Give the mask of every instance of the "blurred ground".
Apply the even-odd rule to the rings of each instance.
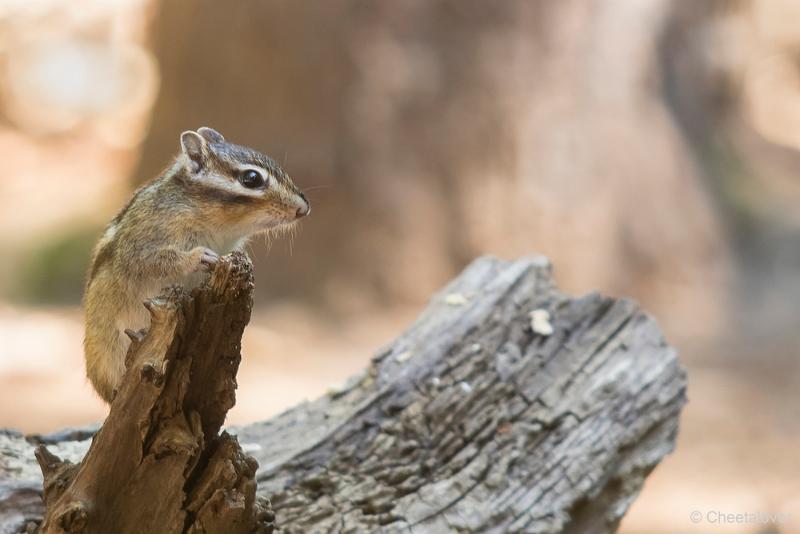
[[[392,339],[402,325],[411,323],[416,309],[394,310],[351,318],[343,317],[336,324],[323,320],[301,307],[287,303],[256,312],[243,338],[243,358],[239,374],[239,389],[236,406],[229,414],[228,423],[235,425],[262,420],[306,399],[313,399],[362,368],[377,348]],[[86,424],[104,419],[107,410],[86,381],[82,358],[82,317],[79,308],[26,309],[3,305],[0,309],[0,384],[0,427],[16,428],[26,432],[49,432],[61,427]]]
[[[689,370],[689,403],[683,411],[676,452],[661,463],[647,480],[643,492],[623,521],[621,532],[648,534],[685,532],[800,533],[800,466],[797,461],[797,445],[800,438],[800,405],[797,401],[797,393],[800,389],[800,370],[795,359],[787,363],[784,372],[772,372],[757,362],[742,360],[732,362],[727,358],[685,349],[680,357]],[[788,520],[774,527],[762,524],[708,524],[708,512],[736,513],[753,512],[789,514]],[[694,525],[689,518],[692,511],[700,511],[705,518]],[[738,349],[732,349],[728,355],[737,355]]]

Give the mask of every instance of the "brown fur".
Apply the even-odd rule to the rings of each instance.
[[[139,189],[125,208],[113,219],[94,249],[84,297],[86,330],[84,342],[87,376],[102,398],[110,403],[124,371],[124,359],[129,343],[124,329],[138,330],[149,325],[149,317],[142,304],[144,300],[156,296],[163,287],[177,282],[192,287],[202,279],[198,272],[212,254],[221,255],[242,247],[250,235],[292,223],[301,215],[300,210],[308,210],[308,203],[286,173],[270,158],[251,149],[225,142],[221,135],[207,128],[202,128],[189,139],[203,148],[201,157],[190,145],[184,144],[183,152],[164,173]],[[238,169],[243,166],[254,166],[263,170],[270,184],[262,190],[246,190],[237,183]]]

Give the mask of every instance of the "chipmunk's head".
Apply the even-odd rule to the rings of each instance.
[[[271,158],[255,150],[227,142],[219,132],[204,126],[196,131],[183,132],[180,138],[182,153],[180,164],[184,166],[182,180],[189,194],[199,201],[204,202],[208,212],[224,220],[219,223],[234,227],[246,234],[260,232],[291,223],[309,214],[310,203],[280,166]]]

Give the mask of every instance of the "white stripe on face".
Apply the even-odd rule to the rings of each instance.
[[[251,189],[244,186],[234,177],[228,177],[220,174],[212,173],[200,175],[197,179],[207,185],[238,196],[247,196],[255,198],[262,198],[265,194],[267,189]],[[255,165],[244,165],[237,167],[236,173],[242,172],[248,170],[254,170],[262,175],[267,181],[269,186],[273,185],[275,180],[266,169]]]

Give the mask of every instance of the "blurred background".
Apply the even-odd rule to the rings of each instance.
[[[0,426],[41,433],[102,420],[107,411],[83,378],[80,297],[91,244],[137,186],[156,175],[179,149],[179,132],[205,125],[274,156],[309,195],[314,210],[293,240],[254,241],[250,251],[257,264],[256,311],[245,335],[238,402],[229,419],[234,425],[266,418],[305,398],[314,398],[364,365],[373,353],[412,321],[430,295],[481,253],[510,258],[539,252],[552,258],[560,288],[575,295],[595,290],[636,299],[657,318],[689,370],[690,389],[676,452],[657,468],[623,524],[622,532],[800,532],[800,105],[800,2],[793,0],[456,1],[452,0],[290,2],[271,0],[225,3],[212,0],[0,0],[0,360]],[[693,525],[688,518],[691,511],[791,513],[784,524]]]

